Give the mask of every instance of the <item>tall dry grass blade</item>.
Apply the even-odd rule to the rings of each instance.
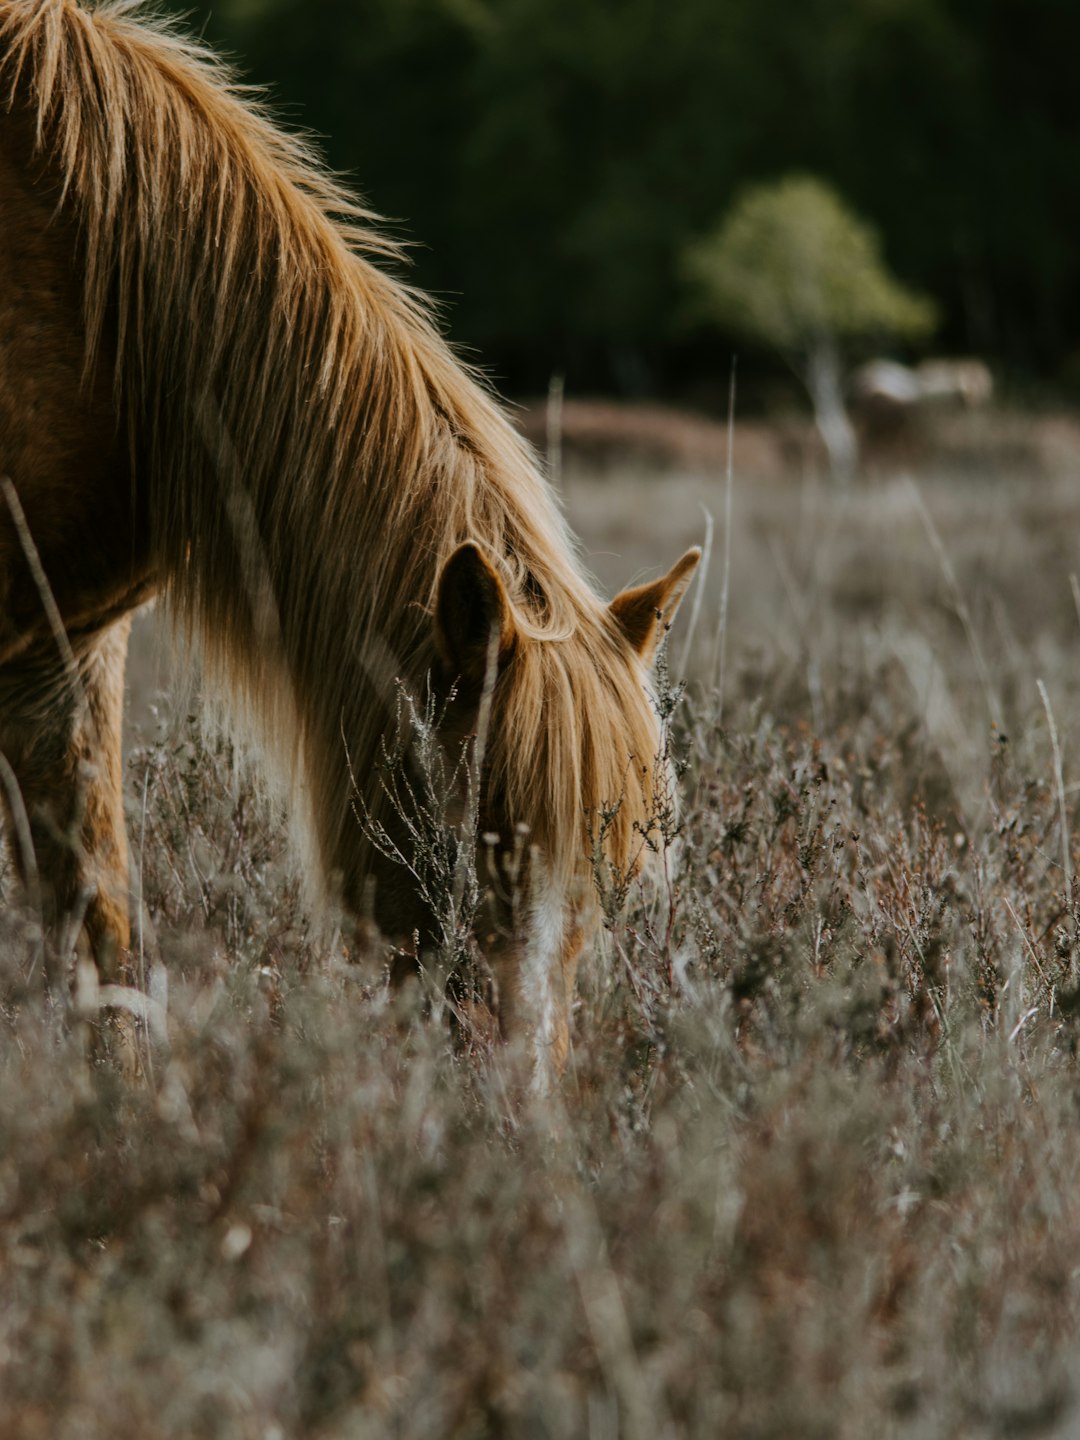
[[[619,1398],[622,1424],[619,1432],[630,1440],[659,1440],[673,1432],[656,1414],[643,1384],[641,1364],[636,1353],[621,1290],[607,1253],[607,1248],[590,1207],[579,1195],[565,1199],[570,1254],[586,1321],[599,1361],[613,1392]]]
[[[733,460],[737,357],[733,356],[729,384],[724,511],[724,543],[720,606],[716,646],[710,673],[715,677],[717,696],[717,725],[722,724],[726,670],[726,645],[730,586],[734,467]]]
[[[1076,954],[1076,930],[1073,908],[1072,880],[1071,840],[1063,775],[1063,767],[1057,729],[1046,688],[1041,678],[1036,683],[1047,719],[1050,737],[1054,769],[1054,778],[1059,810],[1065,891],[1070,936],[1069,983],[1075,985],[1077,969]]]
[[[1003,730],[1001,706],[994,691],[969,608],[945,545],[924,501],[919,486],[911,475],[906,475],[905,482],[947,584],[955,613],[960,620],[977,669],[991,723],[998,731]]]
[[[694,591],[694,598],[682,651],[678,674],[680,678],[685,676],[702,607],[711,557],[715,528],[713,514],[703,503],[700,508],[705,519],[706,530],[702,550],[702,557],[693,581]]]
[[[478,841],[482,784],[485,757],[489,740],[493,699],[498,670],[500,635],[498,625],[492,625],[486,656],[484,678],[468,769],[468,792],[453,882],[453,902],[455,918],[459,918],[470,878],[475,883],[475,854]]]
[[[777,537],[770,534],[768,541],[770,554],[776,568],[795,623],[799,643],[806,658],[808,693],[810,697],[814,728],[818,735],[825,735],[827,722],[819,666],[810,618],[811,607],[798,585],[783,549]]]
[[[633,1336],[620,1281],[612,1263],[607,1239],[595,1199],[579,1181],[580,1156],[575,1154],[576,1129],[572,1115],[558,1092],[553,1089],[533,1098],[532,1115],[541,1135],[561,1151],[561,1162],[549,1177],[563,1217],[563,1230],[569,1262],[576,1281],[586,1325],[602,1371],[620,1408],[619,1434],[630,1440],[667,1440],[676,1433],[660,1394],[649,1392]]]
[[[9,476],[1,475],[0,486],[21,548],[44,611],[48,625],[59,654],[74,704],[94,733],[98,728],[97,720],[86,698],[85,686],[58,606],[16,489]],[[60,943],[56,967],[51,962],[50,946],[43,940],[43,981],[48,990],[61,996],[62,1004],[66,996],[65,987],[56,983],[63,972],[65,963],[73,955],[90,895],[85,891],[77,903],[66,937]],[[77,845],[76,836],[82,824],[86,801],[86,776],[80,769],[76,784],[71,825],[71,845]],[[100,736],[93,747],[100,750]],[[40,907],[41,894],[39,885],[38,902]]]
[[[1014,923],[1027,951],[1035,970],[1046,989],[1050,999],[1051,1011],[1053,1007],[1054,991],[1053,984],[1043,969],[1031,939],[1007,894],[1003,894],[1002,898],[1006,908]]]
[[[160,999],[133,987],[111,984],[100,986],[94,991],[94,1001],[87,999],[82,1002],[88,1017],[92,1019],[96,1012],[105,1009],[118,1009],[126,1012],[135,1019],[143,1022],[159,1042],[164,1043],[167,1038],[167,1018],[164,1004]]]
[[[40,880],[29,820],[21,790],[15,772],[4,754],[0,751],[0,779],[21,861],[23,880],[29,904],[38,921],[38,940],[27,975],[27,984],[32,980],[40,960],[44,980],[47,985],[44,921]]]
[[[554,374],[550,377],[545,415],[545,443],[548,479],[559,494],[563,492],[563,420],[565,377],[561,374]]]
[[[281,622],[270,572],[269,558],[261,538],[252,500],[241,479],[244,473],[243,463],[217,403],[210,395],[203,395],[194,417],[208,454],[212,457],[216,476],[223,487],[225,513],[235,544],[240,576],[249,603],[256,640],[260,648],[271,652],[271,660],[284,661]]]
[[[57,604],[15,487],[9,477],[0,475],[0,490],[3,494],[21,547],[44,610],[53,637],[75,694],[84,704],[85,694],[76,659]]]
[[[137,928],[138,987],[141,992],[147,992],[145,962],[145,940],[146,908],[144,902],[144,866],[147,811],[150,788],[150,767],[147,766],[144,778],[142,799],[138,865],[137,870],[136,920]],[[152,1089],[156,1089],[152,1051],[148,1034],[145,1049],[145,1070]]]

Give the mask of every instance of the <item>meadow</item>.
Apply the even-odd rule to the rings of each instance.
[[[180,691],[158,691],[169,641],[145,621],[136,650],[128,763],[132,877],[140,899],[135,978],[146,997],[137,1083],[100,1051],[93,977],[77,977],[69,1006],[46,993],[34,917],[9,899],[0,916],[0,1434],[13,1440],[531,1437],[657,1440],[661,1437],[1036,1437],[1080,1434],[1077,1322],[1080,1288],[1080,891],[1072,823],[1080,781],[1080,430],[1063,418],[953,415],[873,461],[858,486],[838,491],[809,452],[774,454],[750,425],[736,428],[730,486],[723,455],[658,464],[656,458],[563,454],[558,482],[591,564],[609,592],[664,565],[711,529],[709,574],[669,640],[671,684],[686,681],[672,740],[683,796],[677,835],[584,966],[567,1076],[548,1096],[522,1094],[519,1058],[454,1016],[437,972],[392,989],[377,938],[356,946],[310,924],[279,816]]]

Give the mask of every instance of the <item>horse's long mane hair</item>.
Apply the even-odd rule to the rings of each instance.
[[[521,642],[497,688],[489,752],[491,780],[510,818],[527,823],[555,875],[568,878],[584,864],[586,816],[623,797],[606,837],[614,861],[627,860],[646,815],[656,730],[643,668],[577,562],[561,516],[532,456],[482,384],[451,354],[421,300],[377,262],[396,261],[398,249],[301,141],[280,129],[212,54],[130,0],[111,0],[83,9],[73,0],[0,0],[0,104],[29,116],[43,173],[57,185],[58,205],[77,222],[88,372],[115,356],[115,404],[149,508],[152,562],[175,612],[198,638],[209,676],[225,686],[296,783],[326,867],[358,850],[344,754],[363,787],[374,773],[396,678],[420,688],[434,657],[431,617],[441,565],[462,540],[484,544],[504,582]]]

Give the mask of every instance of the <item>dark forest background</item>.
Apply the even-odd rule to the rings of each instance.
[[[246,77],[267,86],[285,119],[318,134],[328,157],[414,246],[415,281],[441,298],[447,331],[511,390],[541,390],[556,372],[575,390],[707,398],[711,376],[720,396],[733,342],[693,321],[681,259],[688,243],[718,221],[742,186],[797,170],[822,176],[879,229],[892,270],[942,307],[936,350],[982,355],[1018,390],[1080,394],[1080,4],[1075,0],[404,0],[221,0],[185,12],[213,43],[230,52]]]

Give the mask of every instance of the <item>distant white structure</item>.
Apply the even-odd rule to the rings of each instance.
[[[931,359],[912,367],[887,359],[874,359],[859,367],[851,377],[851,394],[855,405],[905,410],[931,404],[956,404],[968,409],[988,404],[993,394],[993,377],[988,367],[978,359]]]

